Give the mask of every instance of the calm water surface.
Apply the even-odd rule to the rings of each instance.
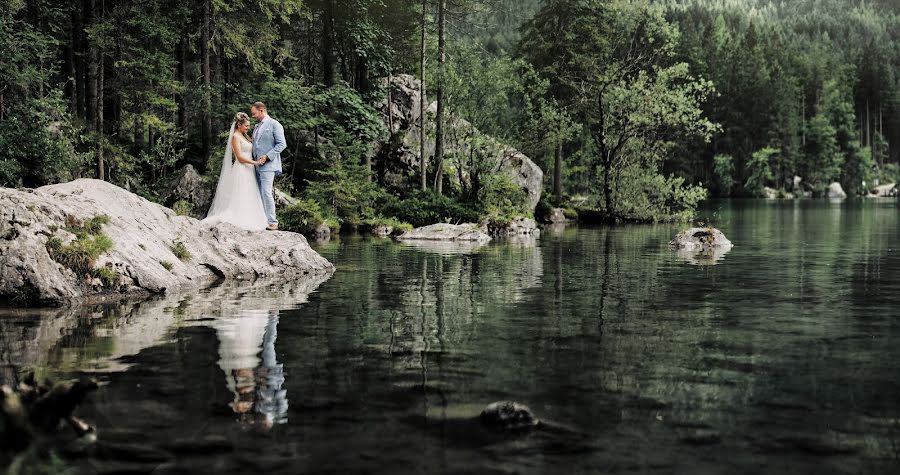
[[[508,240],[483,246],[405,245],[382,239],[345,238],[315,246],[338,267],[335,275],[299,283],[222,284],[211,289],[129,305],[21,313],[0,318],[0,379],[13,381],[30,369],[55,378],[90,373],[104,383],[80,412],[99,428],[99,441],[89,456],[71,459],[86,472],[225,473],[470,473],[888,473],[900,470],[900,210],[893,201],[728,202],[712,204],[702,213],[736,243],[733,251],[717,256],[679,255],[665,245],[680,227],[669,225],[549,229],[537,240]],[[476,419],[483,405],[504,398],[527,403],[546,426],[530,435],[502,435],[482,429]]]

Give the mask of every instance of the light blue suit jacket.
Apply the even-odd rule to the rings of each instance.
[[[287,146],[285,138],[284,128],[279,122],[271,117],[268,117],[258,125],[253,133],[252,151],[253,159],[255,160],[264,155],[269,159],[262,165],[256,168],[260,172],[275,172],[276,176],[282,173],[281,153]]]

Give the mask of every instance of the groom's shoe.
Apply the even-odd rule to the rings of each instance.
[[[278,230],[278,227],[277,222],[276,224],[272,224],[268,225],[266,229],[271,231]]]

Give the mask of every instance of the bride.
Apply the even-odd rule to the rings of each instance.
[[[203,222],[213,225],[223,222],[227,222],[247,230],[266,230],[267,220],[262,203],[255,169],[260,163],[251,159],[252,143],[247,134],[250,124],[249,117],[243,112],[238,112],[230,129],[222,166],[213,202]],[[235,160],[232,164],[232,154]]]

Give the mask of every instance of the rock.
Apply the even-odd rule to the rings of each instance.
[[[701,251],[715,248],[722,249],[730,249],[733,245],[724,235],[722,232],[714,228],[698,228],[694,227],[682,232],[675,236],[668,244],[676,249],[693,250]]]
[[[0,298],[13,300],[18,305],[61,305],[70,301],[99,294],[162,293],[184,287],[201,285],[217,278],[251,278],[259,276],[277,276],[285,278],[298,278],[304,274],[333,272],[333,265],[310,248],[303,235],[287,232],[247,232],[225,223],[211,229],[194,218],[176,215],[172,211],[104,181],[80,179],[67,183],[47,186],[33,190],[0,189],[0,278]],[[66,241],[74,238],[65,228],[68,217],[84,220],[101,215],[109,216],[109,221],[101,230],[113,241],[113,247],[94,262],[94,268],[107,267],[121,283],[116,289],[93,288],[85,284],[83,277],[52,259],[47,248],[48,240],[53,237]],[[182,260],[177,257],[171,247],[177,242],[182,243],[191,256]]]
[[[897,196],[897,189],[896,184],[891,183],[874,187],[874,195],[878,197],[888,197]]]
[[[489,404],[481,413],[480,418],[481,422],[486,426],[493,429],[511,431],[529,430],[534,428],[538,425],[538,421],[533,414],[529,407],[523,404],[511,401],[500,401]]]
[[[847,194],[844,191],[841,186],[839,182],[832,182],[828,187],[826,194],[827,198],[846,198]]]
[[[390,135],[377,144],[379,175],[388,186],[402,190],[408,190],[418,186],[420,159],[419,123],[421,98],[419,80],[409,75],[398,75],[391,78],[391,104],[384,96],[374,105],[381,115],[386,130],[390,128]],[[469,122],[459,117],[452,116],[447,118],[445,141],[445,161],[459,172],[445,176],[454,188],[471,189],[475,186],[473,178],[467,171],[470,167],[458,162],[476,156],[483,160],[488,170],[505,174],[526,191],[529,210],[533,212],[540,198],[542,188],[543,172],[533,161],[519,151],[483,134]],[[426,133],[425,157],[434,157],[434,131],[429,129]],[[430,103],[426,109],[426,127],[433,127],[437,103]],[[386,78],[382,85],[388,86]]]
[[[549,214],[546,218],[547,222],[554,224],[566,223],[569,221],[565,214],[565,210],[562,208],[552,208]]]
[[[274,200],[276,205],[276,209],[280,209],[297,203],[298,201],[297,199],[280,190],[276,188],[274,190]]]
[[[513,219],[507,226],[501,226],[489,225],[488,227],[490,235],[497,236],[509,236],[532,235],[538,235],[540,232],[535,221],[529,218],[520,217]]]
[[[802,178],[798,176],[794,175],[792,182],[792,192],[797,196],[802,196],[803,192],[802,187],[801,189]]]
[[[204,218],[211,204],[215,185],[206,182],[192,165],[187,165],[174,174],[166,191],[162,194],[161,199],[162,203],[171,208],[177,201],[185,201],[191,205],[191,216],[198,218]]]
[[[376,236],[383,237],[390,236],[394,232],[394,228],[391,226],[380,224],[382,225],[376,225],[371,227],[370,232],[371,234]]]
[[[397,240],[426,240],[449,241],[463,241],[486,242],[491,240],[490,236],[481,230],[475,224],[461,224],[457,225],[445,223],[439,223],[432,225],[416,228],[397,236]]]
[[[763,187],[762,194],[763,192],[763,197],[767,199],[775,199],[779,198],[779,191],[769,187]]]

